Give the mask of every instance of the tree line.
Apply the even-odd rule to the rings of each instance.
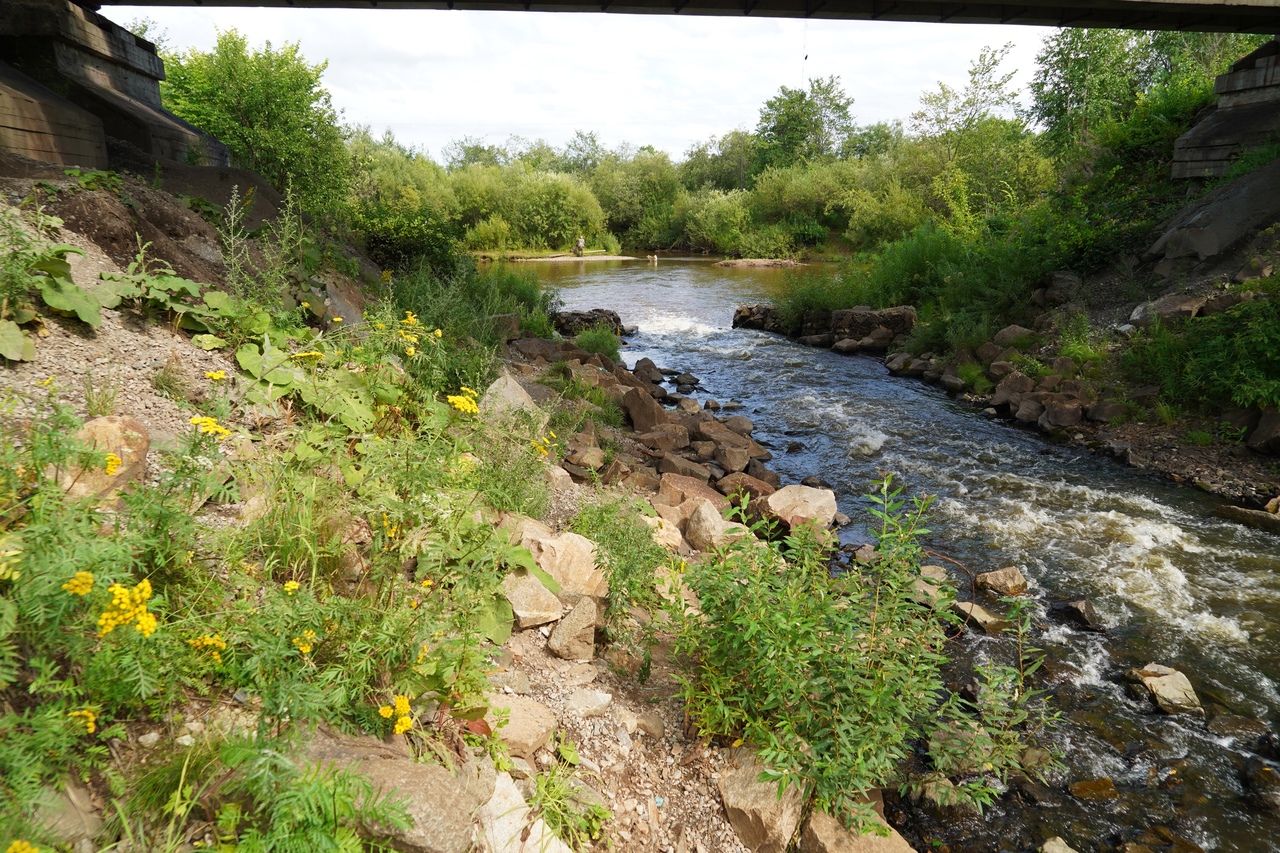
[[[1071,181],[1107,130],[1173,91],[1188,103],[1209,103],[1213,76],[1262,40],[1259,36],[1075,29],[1048,35],[1037,58],[1029,104],[1020,105],[1006,61],[1009,46],[984,49],[973,62],[963,88],[942,85],[921,95],[919,108],[905,121],[860,124],[839,77],[812,78],[804,89],[784,86],[761,106],[754,129],[735,129],[690,146],[678,160],[649,145],[606,147],[594,132],[579,131],[563,146],[513,137],[500,145],[469,137],[447,145],[439,159],[366,126],[345,126],[322,83],[326,63],[308,63],[297,44],[252,46],[237,30],[221,32],[212,51],[162,51],[168,76],[161,91],[166,107],[227,143],[237,164],[255,169],[278,186],[290,185],[309,211],[350,228],[383,263],[405,263],[447,245],[482,250],[565,250],[579,234],[608,249],[681,249],[751,257],[828,256],[877,251],[925,226],[968,234],[1021,216]]]

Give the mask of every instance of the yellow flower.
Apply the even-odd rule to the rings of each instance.
[[[308,309],[311,307],[309,302],[307,301],[302,301],[300,304],[302,308],[304,308]]]
[[[217,664],[222,664],[221,651],[226,649],[227,645],[220,634],[207,635],[207,634],[188,641],[189,645],[198,650],[205,649],[209,649],[211,656]]]
[[[388,719],[393,715],[393,710],[391,706],[387,705],[382,705],[378,710],[378,712],[383,718]]]
[[[292,644],[304,655],[309,654],[312,650],[314,642],[317,636],[316,632],[312,630],[305,630],[300,637],[293,637]]]
[[[315,358],[323,358],[325,353],[318,351],[307,351],[293,354],[289,357],[292,359]]]
[[[60,587],[72,595],[85,596],[91,592],[94,584],[94,577],[93,573],[85,571],[79,571],[71,579]]]
[[[416,599],[411,601],[409,605],[411,609],[416,609],[420,606],[420,602]]]
[[[331,318],[331,322],[335,323],[339,323],[344,322],[344,318],[340,316],[335,316]]]
[[[197,427],[201,434],[212,435],[217,439],[221,440],[231,435],[231,431],[218,424],[215,418],[207,416],[197,416],[189,419],[189,423]]]
[[[416,348],[413,346],[408,346],[405,351],[407,356],[411,357],[416,355]]]
[[[123,461],[117,454],[112,453],[108,453],[105,458],[105,473],[109,476],[114,475],[122,465]]]
[[[410,704],[407,696],[397,694],[394,698],[394,708],[397,715],[402,716],[410,714]]]
[[[474,390],[466,386],[461,386],[460,391],[465,394],[474,398],[478,397],[478,393]]]
[[[67,716],[72,718],[81,720],[86,728],[87,733],[92,734],[96,731],[96,725],[97,713],[93,710],[89,708],[68,712]]]
[[[144,579],[131,590],[119,584],[114,584],[107,589],[112,596],[112,602],[98,619],[99,636],[104,637],[116,628],[135,623],[135,629],[145,637],[150,637],[157,628],[157,618],[148,612],[146,603],[153,593],[149,580]]]
[[[224,370],[219,369],[215,371],[209,371],[205,372],[205,377],[213,381],[224,381],[227,377]]]
[[[30,843],[24,840],[14,840],[6,850],[5,853],[41,853],[41,849]]]
[[[405,313],[405,318],[400,321],[403,324],[411,326],[415,326],[419,324],[419,322],[416,316],[412,311],[406,310]]]
[[[381,274],[381,279],[384,284],[390,282],[392,277],[392,272],[389,270],[384,270]]]
[[[446,395],[447,402],[456,410],[460,413],[476,415],[480,413],[476,402],[472,397],[465,395]]]
[[[409,730],[413,725],[413,721],[411,717],[407,716],[402,716],[397,719],[394,728],[394,734],[402,734]]]
[[[421,586],[424,590],[430,588],[433,584],[433,580],[430,578],[426,578],[421,582]]]
[[[410,343],[415,344],[419,342],[418,336],[409,333],[403,330],[398,330],[399,336]]]
[[[548,436],[553,439],[557,438],[556,434],[552,431],[549,431]]]
[[[434,337],[438,339],[441,338],[443,334],[441,329],[437,328],[433,332]]]
[[[375,322],[375,324],[374,324],[376,328],[381,330],[386,328],[385,324],[384,324],[380,322]]]
[[[283,588],[286,595],[291,595],[300,588],[300,583],[294,580],[291,580],[284,583]]]
[[[34,384],[39,387],[50,388],[53,384],[56,378],[55,374],[50,376],[43,380],[35,382]]]

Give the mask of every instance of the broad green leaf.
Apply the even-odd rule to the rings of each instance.
[[[509,638],[512,631],[514,616],[510,603],[501,594],[494,594],[477,614],[476,625],[481,634],[496,645],[502,645]]]
[[[216,312],[224,312],[230,309],[234,306],[235,302],[234,298],[230,295],[224,292],[215,290],[209,290],[203,296],[203,301],[208,308]]]
[[[567,763],[573,766],[579,765],[581,760],[574,744],[568,741],[563,741],[557,747],[557,752],[560,758]]]
[[[12,320],[0,320],[0,356],[13,361],[29,361],[35,357],[35,349],[33,341]]]
[[[100,273],[100,284],[93,290],[93,295],[101,307],[108,308],[116,308],[125,299],[137,298],[141,292],[136,283],[120,276],[108,273]]]
[[[199,334],[192,337],[192,343],[204,350],[209,351],[219,349],[228,346],[228,341],[211,334]]]
[[[34,282],[45,303],[54,310],[75,314],[81,321],[94,328],[100,327],[102,322],[99,303],[94,297],[74,284],[69,278],[61,277],[42,276],[35,278]]]

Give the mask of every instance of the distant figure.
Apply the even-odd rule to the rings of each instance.
[[[658,259],[656,255],[647,255],[647,260],[651,263],[656,264]]]
[[[583,257],[585,250],[585,240],[583,236],[579,235],[577,238],[574,253],[577,257]]]

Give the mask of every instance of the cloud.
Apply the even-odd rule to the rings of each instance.
[[[468,134],[499,142],[513,134],[561,145],[577,130],[595,131],[606,144],[650,144],[679,157],[691,143],[738,128],[754,128],[760,107],[782,85],[801,87],[809,77],[840,76],[860,122],[907,119],[922,93],[941,81],[963,87],[969,63],[983,46],[1015,43],[1007,67],[1019,69],[1018,86],[1026,86],[1045,28],[652,15],[235,8],[107,7],[103,13],[120,23],[149,16],[167,31],[170,49],[210,49],[219,29],[237,28],[254,43],[296,41],[309,61],[329,60],[325,83],[348,123],[370,125],[377,134],[389,127],[401,141],[437,153],[450,141]]]

